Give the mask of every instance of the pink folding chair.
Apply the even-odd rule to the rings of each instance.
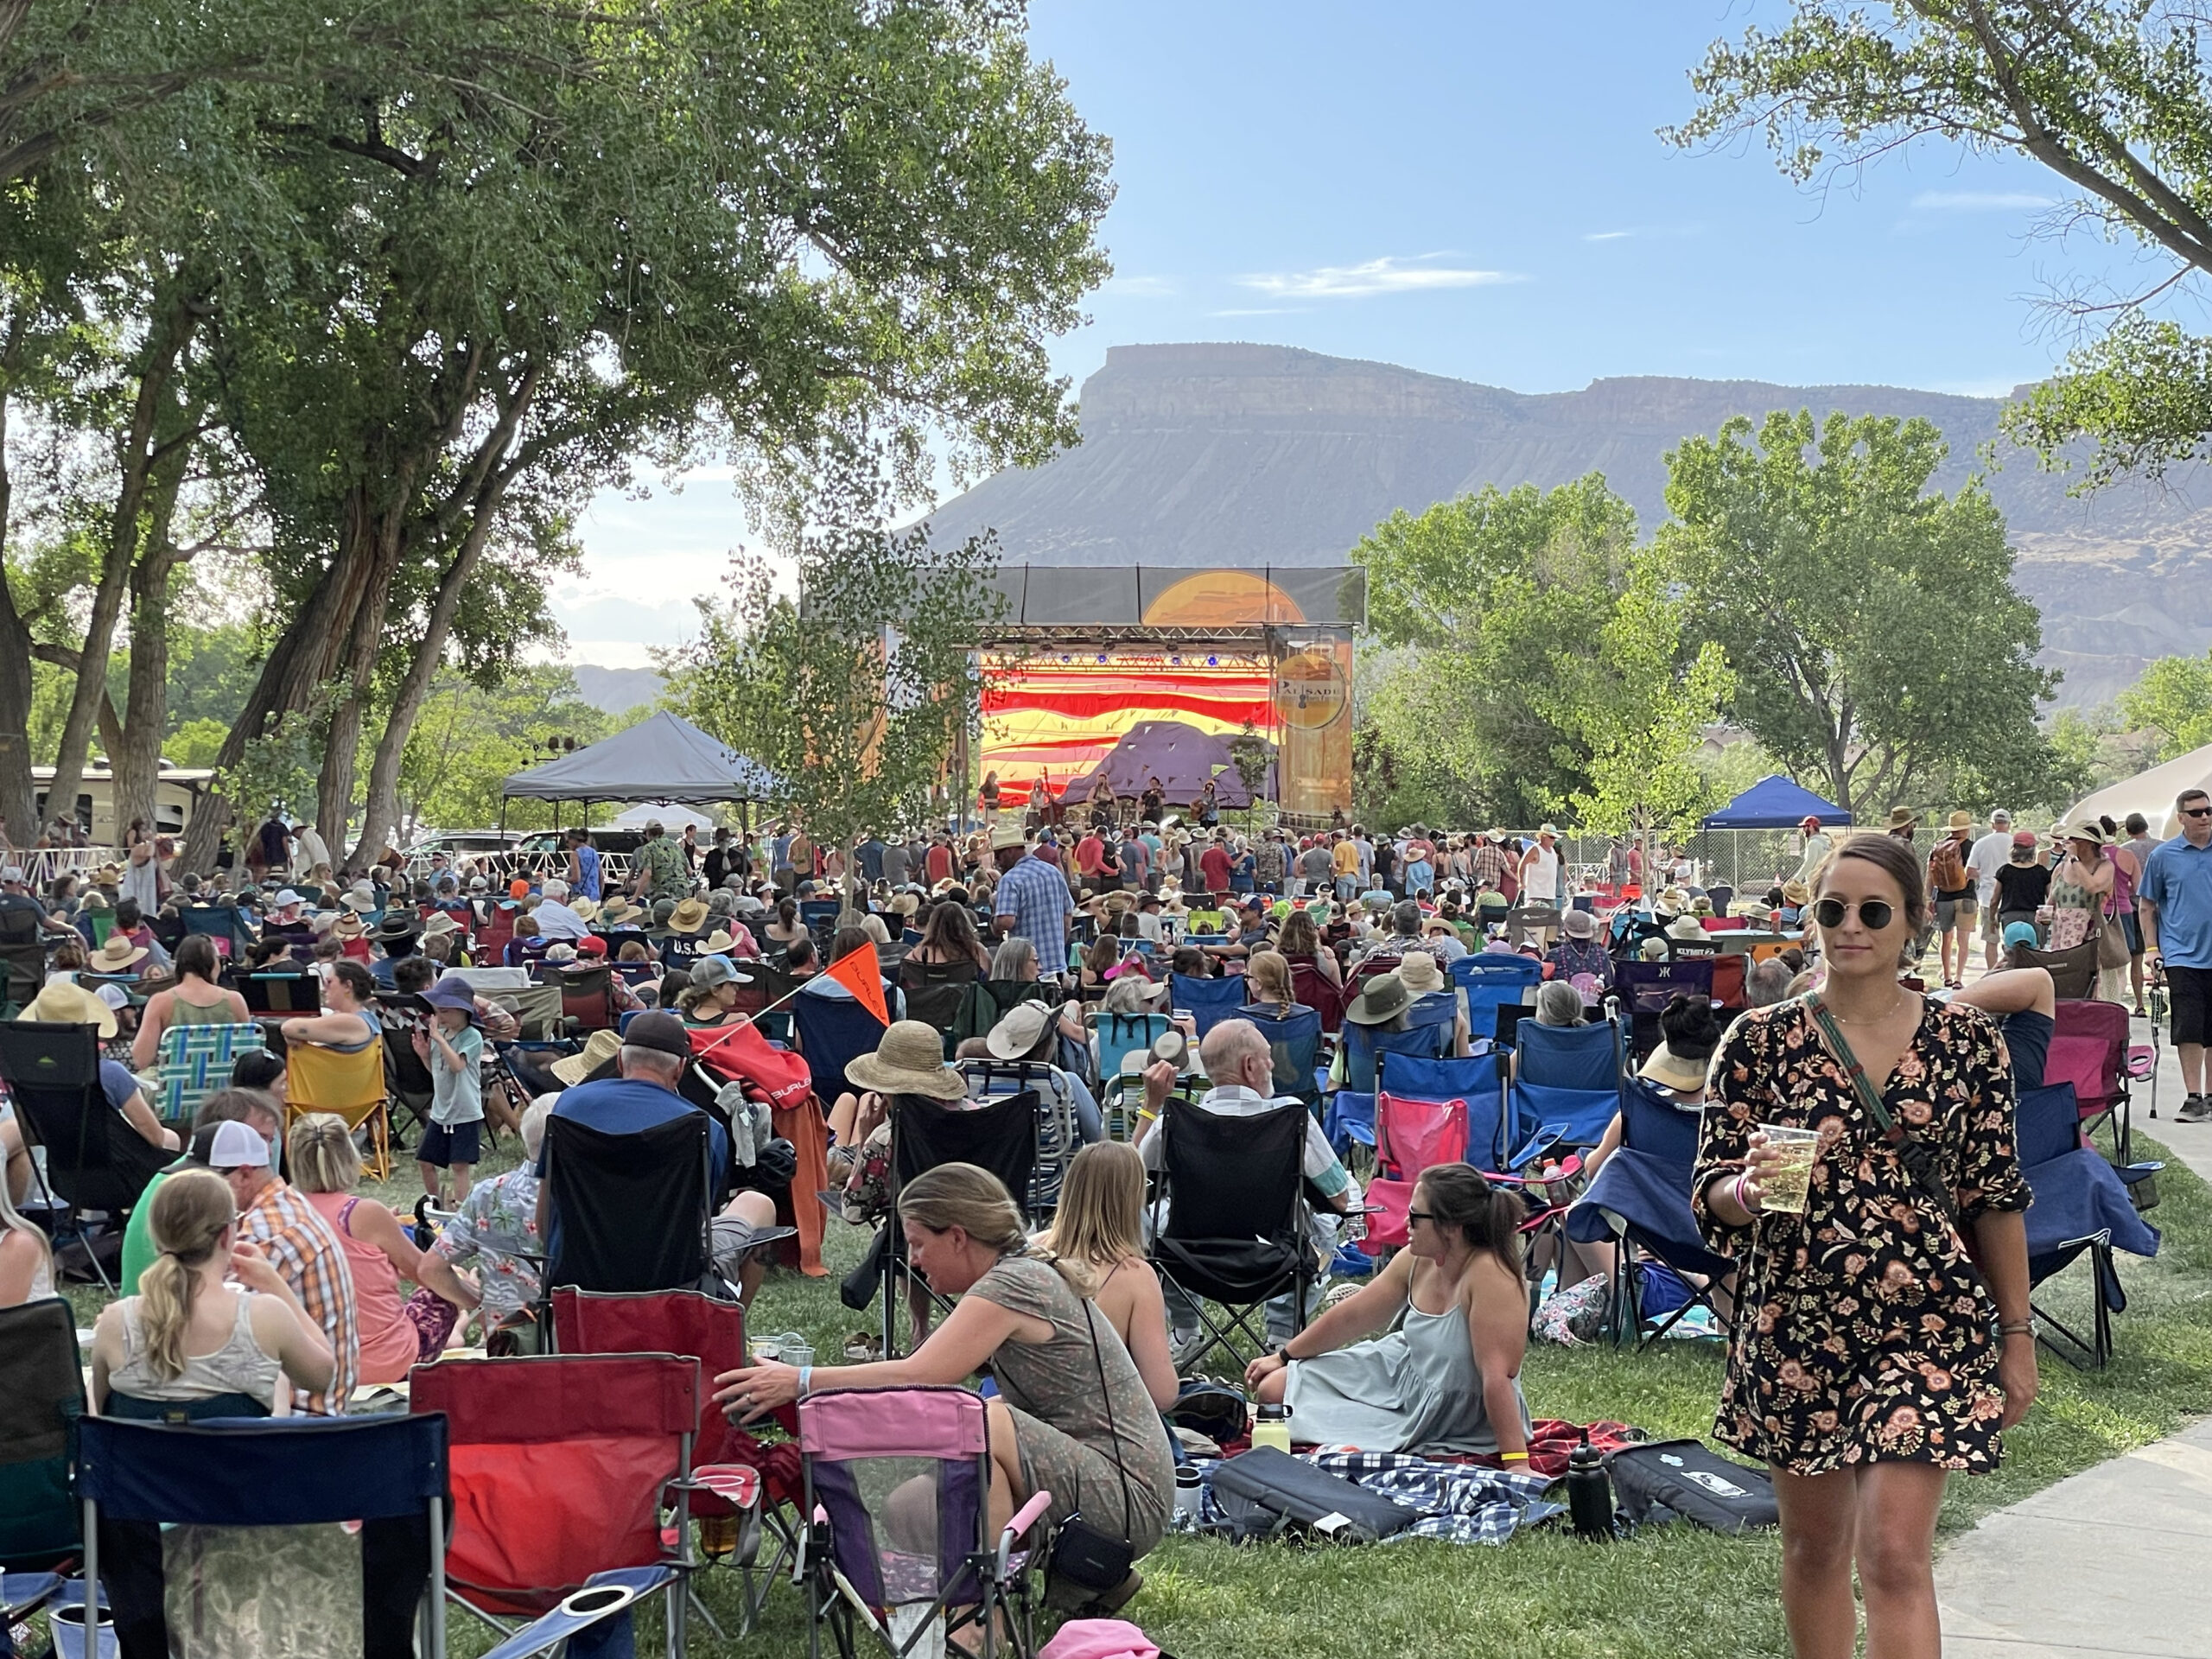
[[[2102,1124],[2113,1131],[2117,1163],[2125,1166],[2130,1160],[2131,1081],[2138,1073],[2130,1052],[2129,1014],[2125,1005],[2094,1000],[2060,999],[2054,1007],[2054,1031],[2045,1074],[2045,1084],[2073,1083],[2085,1136]]]
[[[1408,1216],[1413,1190],[1422,1171],[1439,1164],[1465,1160],[1469,1137],[1469,1109],[1465,1098],[1439,1101],[1422,1100],[1385,1093],[1377,1096],[1376,1121],[1376,1178],[1370,1182],[1365,1198],[1371,1207],[1362,1249],[1370,1255],[1408,1244]]]
[[[988,1658],[1033,1659],[1039,1567],[1048,1551],[1050,1492],[1035,1492],[994,1538],[989,1523],[990,1458],[987,1408],[980,1395],[956,1387],[827,1390],[798,1402],[799,1439],[810,1524],[802,1567],[810,1605],[810,1659],[820,1659],[825,1624],[842,1656],[852,1656],[857,1630],[872,1630],[898,1658],[938,1646],[963,1628],[975,1631],[973,1650]]]

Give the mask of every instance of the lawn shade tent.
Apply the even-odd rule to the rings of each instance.
[[[510,775],[503,785],[503,797],[556,801],[650,802],[699,804],[765,799],[781,787],[775,775],[674,714],[661,712],[612,737],[540,766]]]
[[[2212,745],[2187,753],[2130,779],[2104,787],[2072,806],[2059,822],[2070,826],[2088,818],[2108,817],[2121,826],[2131,813],[2141,813],[2148,822],[2150,835],[2162,840],[2180,834],[2179,823],[2171,819],[2177,797],[2186,789],[2212,790]]]
[[[1807,817],[1817,817],[1825,830],[1851,825],[1851,813],[1779,774],[1769,774],[1703,820],[1689,851],[1705,869],[1707,883],[1728,886],[1740,894],[1764,893],[1778,869],[1795,869],[1801,854],[1795,833]]]
[[[1144,721],[1125,733],[1096,767],[1067,782],[1065,798],[1078,804],[1085,801],[1102,772],[1122,799],[1131,800],[1141,795],[1153,777],[1159,777],[1166,801],[1179,806],[1196,800],[1208,780],[1215,782],[1217,804],[1225,809],[1250,806],[1251,794],[1242,780],[1226,741],[1179,721]]]

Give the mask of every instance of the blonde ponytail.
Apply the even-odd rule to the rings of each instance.
[[[186,1358],[184,1346],[198,1284],[197,1268],[209,1261],[237,1214],[229,1185],[211,1170],[184,1170],[166,1178],[155,1194],[149,1217],[153,1239],[161,1254],[139,1278],[139,1319],[149,1368],[156,1377],[170,1382],[183,1373]]]

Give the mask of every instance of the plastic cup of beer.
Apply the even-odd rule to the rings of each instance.
[[[1769,1149],[1781,1154],[1784,1162],[1769,1173],[1761,1185],[1759,1207],[1765,1211],[1803,1215],[1808,1207],[1810,1173],[1819,1151],[1819,1130],[1763,1122],[1758,1126],[1766,1137]]]

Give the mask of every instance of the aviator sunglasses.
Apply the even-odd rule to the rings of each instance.
[[[1861,924],[1870,931],[1879,931],[1891,924],[1897,908],[1886,900],[1867,899],[1855,906]],[[1825,930],[1840,926],[1853,906],[1839,899],[1825,897],[1818,900],[1812,910],[1816,923]]]

